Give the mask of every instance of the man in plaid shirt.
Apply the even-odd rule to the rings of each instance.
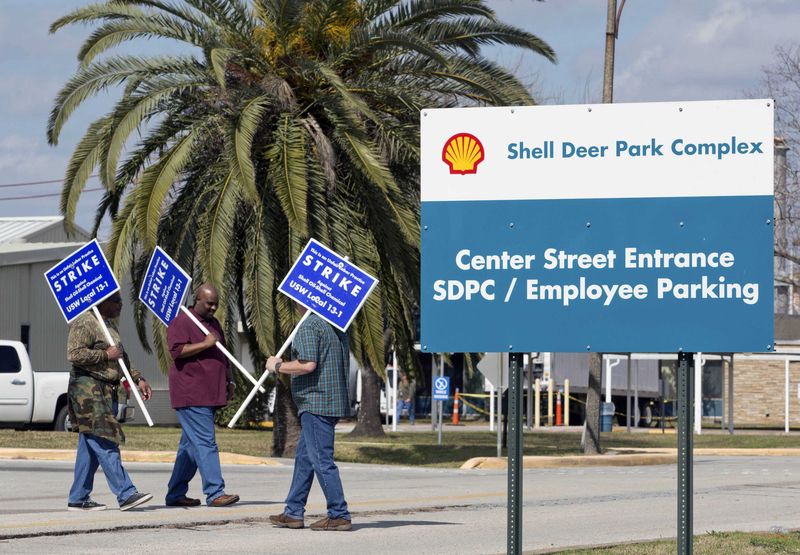
[[[348,388],[349,370],[349,350],[347,333],[337,329],[315,314],[311,314],[300,327],[292,343],[292,360],[285,362],[277,357],[270,357],[265,365],[267,370],[291,375],[291,389],[301,422],[301,436],[297,445],[293,478],[286,500],[286,508],[282,514],[270,516],[270,520],[275,526],[296,529],[304,527],[305,506],[315,473],[326,499],[328,516],[310,525],[311,530],[346,531],[351,529],[351,519],[338,470],[333,458],[334,448],[334,428],[339,418],[349,416],[350,408]]]

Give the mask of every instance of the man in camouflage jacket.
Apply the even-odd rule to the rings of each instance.
[[[67,349],[68,360],[72,365],[68,389],[69,413],[73,430],[79,433],[74,480],[69,496],[68,510],[102,510],[106,507],[91,500],[90,495],[93,488],[93,479],[98,466],[102,467],[110,488],[116,496],[122,510],[127,510],[150,500],[153,495],[138,493],[121,463],[119,446],[125,439],[121,426],[116,419],[116,390],[123,376],[118,361],[121,357],[128,364],[128,358],[121,347],[119,334],[113,321],[120,314],[122,302],[119,292],[114,294],[98,305],[98,310],[103,318],[116,346],[108,345],[103,329],[92,311],[88,311],[75,319],[70,326]],[[138,371],[129,366],[131,377],[139,388],[144,400],[149,399],[153,391]]]

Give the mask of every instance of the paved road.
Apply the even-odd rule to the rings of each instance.
[[[266,523],[267,515],[279,512],[291,478],[291,461],[280,467],[226,466],[224,470],[229,492],[240,493],[243,502],[228,509],[173,509],[160,505],[170,470],[169,464],[139,463],[126,465],[141,490],[157,493],[156,503],[142,511],[83,513],[65,512],[66,494],[71,478],[71,464],[62,462],[0,461],[0,553],[111,553],[124,549],[128,552],[193,552],[292,553],[407,553],[468,554],[504,553],[506,545],[506,472],[498,470],[427,469],[349,464],[341,465],[347,495],[354,518],[354,530],[348,534],[276,529]],[[524,547],[527,552],[566,546],[603,544],[676,536],[676,469],[674,464],[657,466],[534,469],[524,470]],[[695,532],[735,530],[767,530],[772,526],[800,528],[800,457],[704,457],[695,459]],[[324,514],[324,501],[316,485],[310,499],[308,522]],[[95,499],[114,504],[101,475],[97,475]],[[200,486],[196,478],[190,493],[197,495]]]

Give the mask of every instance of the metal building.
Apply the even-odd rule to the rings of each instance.
[[[34,371],[68,371],[70,366],[66,359],[66,346],[68,327],[44,279],[43,273],[91,238],[88,232],[79,229],[72,235],[65,234],[62,217],[0,218],[0,339],[18,340],[27,345]],[[177,418],[169,403],[168,382],[165,369],[160,368],[157,357],[144,351],[136,334],[130,298],[131,284],[124,276],[120,283],[124,303],[119,328],[125,351],[129,354],[133,366],[140,370],[153,388],[153,396],[146,406],[156,425],[177,424]],[[253,370],[246,348],[237,348],[230,350],[252,374]],[[145,424],[144,417],[137,416],[132,424]]]

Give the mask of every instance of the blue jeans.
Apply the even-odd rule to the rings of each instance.
[[[182,428],[182,434],[177,453],[165,500],[167,504],[175,502],[186,496],[189,484],[199,468],[207,504],[224,494],[225,483],[222,477],[218,448],[215,437],[214,418],[214,407],[183,407],[175,410]]]
[[[326,499],[328,518],[352,519],[345,500],[338,469],[333,459],[334,445],[334,430],[338,418],[315,415],[306,411],[301,414],[301,435],[297,445],[292,483],[286,501],[285,514],[291,518],[303,519],[307,500],[315,473]]]
[[[119,447],[116,443],[94,435],[84,433],[80,433],[77,449],[73,483],[69,495],[69,503],[79,503],[89,500],[93,486],[95,471],[101,466],[110,489],[115,495],[120,505],[137,491],[122,465]]]
[[[411,423],[415,422],[415,416],[413,404],[413,401],[406,401],[398,398],[397,404],[396,415],[396,419],[398,422],[401,420],[402,410],[405,408],[408,412],[408,418]]]

